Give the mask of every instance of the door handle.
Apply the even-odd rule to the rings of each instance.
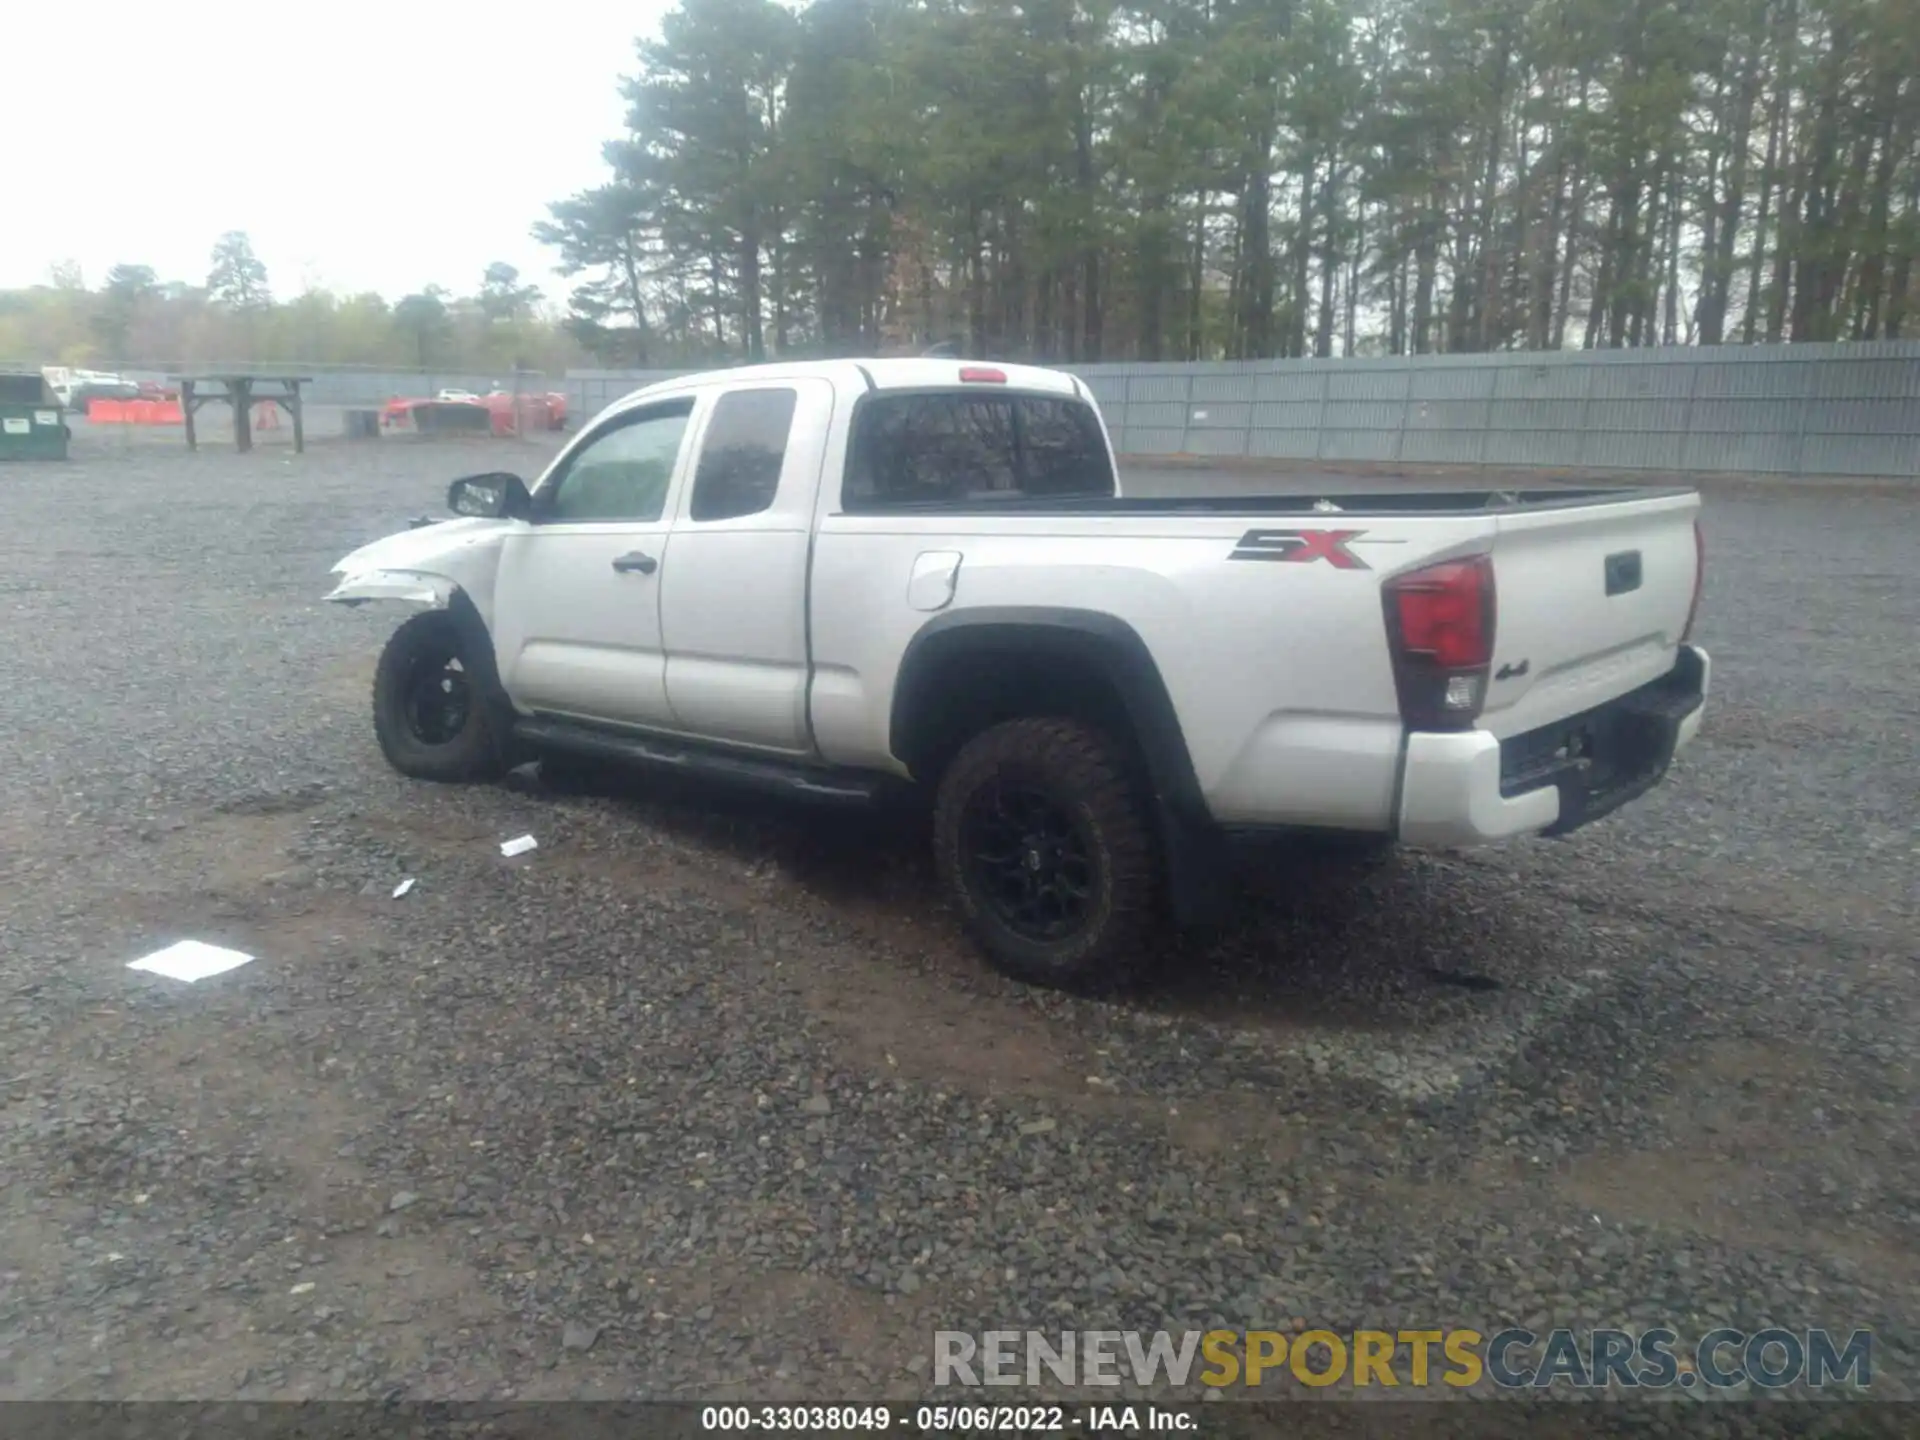
[[[658,569],[658,561],[653,557],[637,550],[618,557],[612,561],[612,568],[617,572],[638,572],[644,574],[652,574]]]

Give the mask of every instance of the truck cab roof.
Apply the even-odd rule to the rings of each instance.
[[[1065,372],[1042,367],[982,361],[916,357],[910,358],[875,358],[773,363],[701,372],[662,381],[630,393],[609,408],[622,410],[653,399],[718,386],[805,379],[828,379],[839,387],[859,390],[894,391],[955,388],[966,386],[1088,398],[1078,380]]]

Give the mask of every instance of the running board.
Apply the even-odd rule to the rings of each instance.
[[[535,748],[549,748],[641,766],[672,770],[820,803],[853,806],[872,806],[886,783],[884,779],[681,744],[664,738],[609,731],[582,724],[542,718],[517,720],[513,728],[516,739]]]

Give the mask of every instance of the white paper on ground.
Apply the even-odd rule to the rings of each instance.
[[[416,883],[412,877],[402,880],[392,893],[393,898],[400,898],[409,893]]]
[[[255,957],[238,951],[211,945],[198,941],[182,941],[130,963],[128,968],[147,972],[190,983],[231,970],[252,961]]]
[[[500,844],[500,851],[503,856],[511,857],[526,853],[537,848],[537,841],[532,835],[523,835]]]

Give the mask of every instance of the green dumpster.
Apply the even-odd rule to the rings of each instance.
[[[0,460],[65,460],[68,456],[69,431],[59,402],[39,373],[0,373]]]

